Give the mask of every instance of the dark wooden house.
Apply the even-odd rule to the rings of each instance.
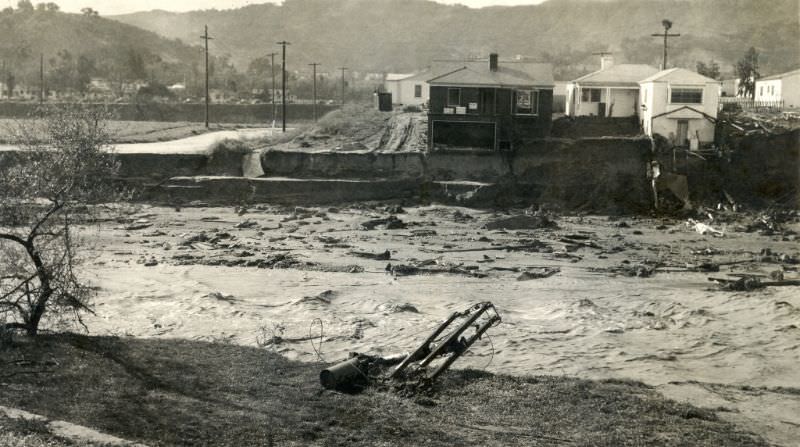
[[[516,61],[499,61],[497,54],[491,54],[488,61],[472,61],[466,62],[446,73],[429,80],[430,88],[428,131],[429,148],[459,147],[492,150],[510,150],[527,139],[546,137],[550,133],[554,84],[551,65]]]

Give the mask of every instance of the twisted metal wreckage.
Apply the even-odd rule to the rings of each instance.
[[[384,357],[356,353],[352,353],[349,359],[323,370],[320,374],[320,380],[323,387],[343,391],[358,391],[376,383],[387,383],[401,384],[406,383],[431,384],[474,344],[487,330],[501,322],[501,318],[492,302],[480,302],[461,312],[454,312],[431,333],[424,342],[411,352]],[[463,335],[471,328],[475,331],[467,337]],[[450,328],[457,322],[461,322],[454,330]],[[394,368],[387,374],[390,367]]]

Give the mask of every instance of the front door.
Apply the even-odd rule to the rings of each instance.
[[[678,120],[677,123],[676,141],[676,145],[684,147],[688,145],[688,120]]]
[[[495,115],[495,93],[494,89],[480,89],[480,115]]]

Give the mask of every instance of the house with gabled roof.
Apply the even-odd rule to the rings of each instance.
[[[640,64],[614,64],[613,57],[606,56],[601,59],[601,69],[568,82],[566,89],[566,115],[571,116],[626,117],[637,116],[640,110],[639,95],[639,81],[657,73],[658,69],[648,65]]]
[[[644,132],[651,137],[658,134],[668,139],[678,146],[691,146],[691,141],[695,140],[699,144],[714,142],[715,125],[718,111],[721,82],[682,68],[673,68],[661,71],[640,81],[641,125]]]
[[[451,65],[449,71],[428,80],[430,91],[428,122],[429,148],[460,147],[491,150],[509,150],[526,140],[545,137],[550,133],[554,83],[551,65],[518,61],[500,61],[497,54],[492,53],[487,60],[469,61]]]
[[[397,74],[391,73],[386,75],[384,86],[385,90],[392,94],[392,104],[402,106],[423,106],[428,102],[429,96],[429,88],[427,81],[431,76],[429,69],[418,73]]]
[[[800,69],[763,78],[756,80],[755,85],[755,101],[764,101],[775,102],[782,101],[785,108],[796,108],[800,107]]]

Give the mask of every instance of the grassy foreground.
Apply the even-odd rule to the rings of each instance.
[[[744,446],[765,445],[761,440],[719,420],[713,412],[670,401],[645,386],[634,382],[608,381],[596,382],[564,377],[507,377],[475,371],[453,371],[445,375],[431,396],[404,397],[375,389],[355,396],[323,390],[317,381],[321,365],[293,362],[263,349],[189,341],[59,335],[17,340],[13,346],[0,349],[0,404],[79,424],[129,440],[157,446],[190,445],[236,446],[333,445],[361,446],[544,445],[613,446],[641,445]],[[51,444],[35,429],[0,418],[0,429],[10,429],[17,438],[6,438],[7,445],[29,445],[12,443],[27,436],[41,445],[71,445],[53,437]]]

